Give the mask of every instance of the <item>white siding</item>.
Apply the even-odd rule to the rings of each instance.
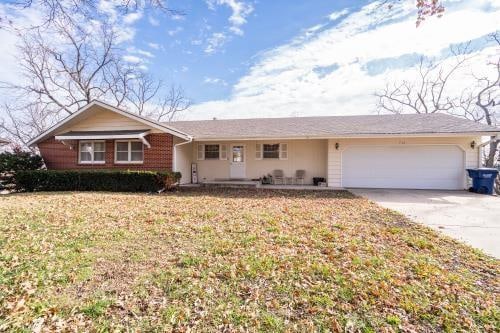
[[[181,178],[180,183],[183,184],[191,183],[191,160],[193,145],[193,143],[189,143],[185,144],[175,147],[176,144],[186,142],[180,138],[174,137],[174,167],[175,171],[181,172]]]
[[[96,107],[95,110],[90,111],[83,120],[82,119],[59,130],[57,134],[58,134],[70,131],[96,131],[129,130],[151,129],[151,133],[158,133],[159,131],[137,121],[105,109]]]
[[[230,174],[231,144],[245,145],[246,149],[246,178],[251,179],[256,179],[268,174],[277,169],[282,169],[287,177],[293,177],[296,171],[301,169],[306,170],[305,184],[312,184],[312,177],[327,177],[327,140],[317,140],[279,140],[253,141],[238,141],[230,142],[226,141],[216,142],[194,142],[192,151],[191,160],[198,164],[198,169],[199,181],[219,179],[228,179]],[[197,160],[196,151],[196,144],[228,144],[228,160]],[[260,160],[256,158],[256,143],[264,144],[284,143],[288,144],[287,148],[288,154],[287,159],[262,159]]]

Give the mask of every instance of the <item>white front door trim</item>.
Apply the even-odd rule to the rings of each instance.
[[[246,161],[248,157],[247,155],[246,146],[245,144],[240,144],[234,143],[229,146],[231,147],[230,152],[229,160],[230,164],[230,178],[233,179],[245,179],[246,177]],[[239,161],[234,161],[234,148],[236,147],[242,147],[243,154],[243,158],[241,162]]]

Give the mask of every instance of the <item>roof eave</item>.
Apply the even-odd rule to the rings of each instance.
[[[496,132],[486,132],[466,132],[444,133],[396,133],[390,134],[386,133],[368,134],[350,134],[328,135],[319,135],[283,136],[244,136],[212,137],[194,136],[192,141],[221,141],[240,140],[244,141],[257,140],[288,140],[311,139],[338,139],[361,138],[379,138],[402,137],[460,137],[483,136],[500,136],[500,131]]]
[[[158,122],[153,121],[143,117],[120,109],[100,101],[94,100],[74,113],[64,119],[58,123],[54,125],[30,141],[27,145],[31,147],[52,134],[53,132],[79,115],[96,105],[140,122],[150,126],[159,130],[176,136],[186,140],[188,140],[192,137],[187,134],[172,127],[164,125]]]

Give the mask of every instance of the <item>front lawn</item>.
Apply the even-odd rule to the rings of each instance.
[[[240,190],[190,190],[174,194],[160,195],[86,193],[47,193],[0,196],[0,331],[50,330],[101,331],[127,330],[154,331],[315,331],[362,332],[497,331],[500,323],[498,297],[499,261],[409,221],[405,217],[345,192],[291,192]]]

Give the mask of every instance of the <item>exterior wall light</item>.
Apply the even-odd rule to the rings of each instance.
[[[337,143],[339,142],[335,143],[335,149],[338,150],[339,148],[339,143]]]
[[[470,144],[470,146],[473,150],[475,148],[476,144],[475,140],[474,142],[473,140]]]

